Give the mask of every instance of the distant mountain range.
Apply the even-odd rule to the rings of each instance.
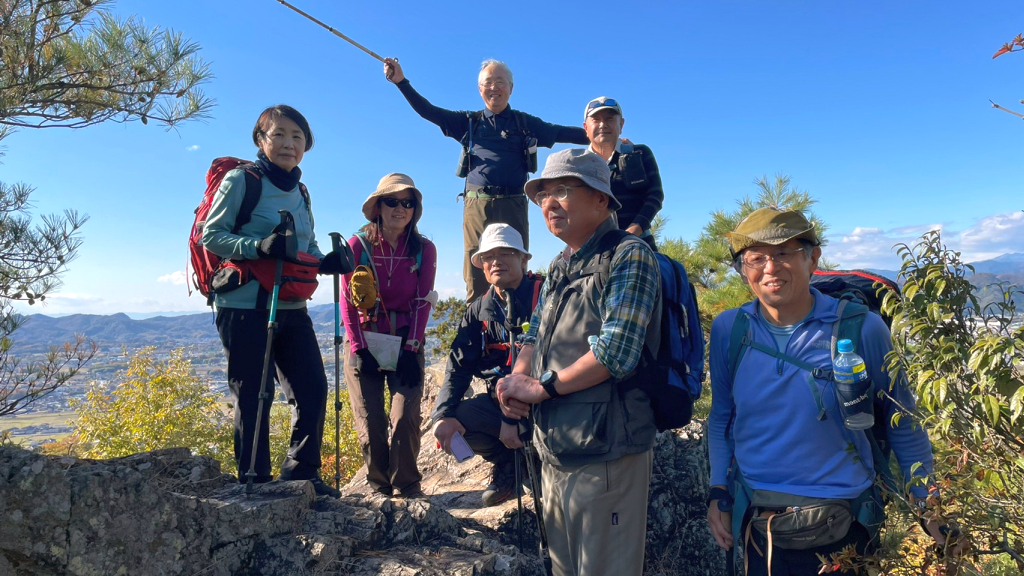
[[[26,354],[44,352],[52,345],[72,341],[76,334],[81,334],[105,348],[152,346],[162,349],[193,345],[200,346],[214,346],[219,350],[221,346],[212,311],[178,316],[161,316],[143,319],[133,319],[123,313],[108,315],[75,314],[61,317],[51,317],[44,315],[27,316],[24,323],[13,336],[14,345],[12,351],[16,354]],[[334,320],[333,303],[309,307],[310,316],[318,335],[333,338],[334,331],[333,324]]]
[[[15,354],[43,353],[52,345],[74,340],[74,334],[82,334],[107,349],[126,347],[155,346],[160,349],[195,345],[221,347],[212,312],[205,312],[175,316],[160,316],[142,319],[132,319],[127,314],[99,315],[77,314],[59,317],[40,315],[30,315],[13,336]],[[1024,288],[1024,253],[1003,254],[993,259],[972,263],[976,272],[971,281],[978,289],[977,293],[983,305],[1000,298],[999,291],[991,286],[1001,281]],[[320,339],[333,338],[333,304],[310,306],[310,316]],[[897,271],[871,269],[870,271],[893,279],[897,278]],[[1017,304],[1024,307],[1024,298],[1017,298]]]

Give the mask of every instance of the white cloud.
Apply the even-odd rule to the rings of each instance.
[[[186,283],[187,279],[185,272],[179,270],[165,275],[161,276],[156,280],[159,282],[164,282],[169,283],[173,285],[182,285]]]
[[[186,148],[186,151],[190,152],[194,152],[200,149],[200,145],[191,145]]]
[[[867,268],[898,269],[900,262],[893,248],[896,244],[906,244],[913,246],[922,235],[932,230],[939,230],[943,241],[948,248],[961,252],[961,257],[966,263],[990,259],[1007,253],[1024,252],[1024,212],[1010,212],[981,218],[973,225],[963,230],[954,230],[942,223],[904,226],[887,230],[878,228],[856,227],[851,231],[832,236],[830,243],[825,249],[824,256],[844,268]]]
[[[885,230],[877,228],[858,227],[836,239],[834,236],[824,251],[825,258],[845,268],[877,268],[893,270],[899,267],[899,261],[893,249],[894,244],[908,243],[931,228],[913,227],[913,231],[906,229]]]
[[[981,219],[959,235],[959,248],[963,253],[964,260],[973,261],[986,260],[1007,253],[1024,252],[1024,211],[1017,211],[989,216]]]

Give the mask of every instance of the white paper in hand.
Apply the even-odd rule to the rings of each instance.
[[[401,337],[388,334],[383,334],[367,331],[362,332],[370,352],[377,361],[381,369],[387,371],[395,371],[401,351]]]

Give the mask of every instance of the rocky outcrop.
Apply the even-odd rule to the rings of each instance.
[[[231,477],[222,475],[215,460],[192,456],[187,449],[170,449],[103,461],[47,457],[15,447],[0,447],[0,576],[225,575],[383,574],[390,575],[543,575],[536,553],[538,539],[532,499],[524,495],[521,518],[515,500],[490,508],[480,507],[480,494],[489,476],[489,466],[478,458],[459,464],[436,449],[425,418],[420,464],[428,500],[390,499],[369,490],[360,474],[344,487],[342,499],[317,498],[308,482],[276,482],[260,486],[249,496]],[[705,438],[698,423],[678,432],[658,435],[648,514],[646,575],[724,575],[724,557],[711,540],[704,517],[708,475]],[[423,411],[433,405],[438,372],[430,369]],[[523,544],[520,552],[520,517]]]
[[[46,457],[14,447],[0,448],[0,574],[43,576],[172,575],[431,574],[539,574],[537,560],[464,528],[456,518],[428,501],[350,495],[338,500],[315,496],[311,484],[303,481],[271,483],[259,487],[248,497],[243,487],[222,476],[215,461],[190,455],[187,449],[170,449],[102,462]]]

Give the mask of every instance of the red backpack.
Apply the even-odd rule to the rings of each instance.
[[[207,304],[212,306],[215,295],[211,283],[216,272],[225,265],[226,261],[204,247],[202,240],[203,233],[214,196],[227,172],[240,167],[245,171],[245,192],[242,203],[236,218],[232,233],[237,234],[240,229],[251,220],[252,214],[260,198],[262,190],[262,174],[253,162],[233,157],[220,157],[213,161],[206,175],[207,186],[202,200],[195,212],[195,218],[188,244],[189,252],[189,262],[192,268],[190,295],[193,287],[207,298]],[[308,208],[309,196],[307,188],[301,182],[298,187]]]

